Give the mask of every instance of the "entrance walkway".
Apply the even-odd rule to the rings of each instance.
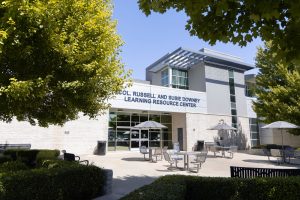
[[[95,199],[98,200],[116,200],[136,189],[144,185],[149,184],[159,177],[161,176],[175,174],[201,176],[224,177],[230,177],[230,166],[254,167],[269,168],[295,168],[298,166],[282,165],[277,165],[268,161],[267,157],[263,156],[259,156],[242,153],[236,153],[233,159],[218,157],[213,157],[213,153],[209,152],[209,156],[198,173],[194,173],[185,171],[181,171],[175,170],[171,171],[166,168],[170,165],[165,161],[159,161],[156,163],[152,163],[143,159],[143,155],[138,152],[132,152],[126,151],[122,152],[108,152],[107,156],[85,155],[81,155],[82,159],[87,159],[95,165],[101,167],[113,170],[113,183],[112,194]],[[183,167],[183,161],[179,162],[179,167]]]

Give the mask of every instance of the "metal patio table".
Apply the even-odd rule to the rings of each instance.
[[[183,155],[184,157],[184,170],[189,170],[189,156],[192,155],[194,156],[199,155],[202,153],[200,152],[193,152],[182,151],[174,153],[174,155]]]

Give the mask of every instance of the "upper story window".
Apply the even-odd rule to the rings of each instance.
[[[167,67],[166,69],[165,69],[161,71],[161,85],[164,86],[168,87],[169,85],[169,72]]]
[[[174,88],[185,89],[189,89],[188,82],[188,72],[184,70],[172,69],[172,87]]]
[[[255,91],[254,93],[255,84],[254,83],[246,82],[245,89],[245,96],[250,97],[255,97]]]

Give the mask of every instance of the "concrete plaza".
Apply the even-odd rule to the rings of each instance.
[[[136,189],[144,185],[149,184],[159,177],[161,176],[175,174],[199,176],[222,177],[230,177],[230,166],[252,167],[265,168],[296,168],[300,165],[290,165],[286,164],[282,165],[277,165],[276,162],[270,162],[266,156],[251,155],[249,154],[240,152],[235,154],[233,159],[221,157],[220,153],[217,157],[214,157],[212,152],[209,152],[206,161],[198,173],[188,171],[174,170],[168,170],[169,163],[164,160],[155,163],[144,160],[143,155],[138,152],[126,151],[121,151],[117,152],[108,152],[107,156],[87,155],[81,155],[82,159],[87,159],[96,166],[113,170],[113,184],[112,193],[96,199],[99,200],[113,200],[118,199]],[[183,160],[180,160],[178,166],[183,168]],[[191,163],[190,168],[194,167]]]

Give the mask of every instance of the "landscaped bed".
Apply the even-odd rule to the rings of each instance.
[[[157,180],[151,184],[140,188],[122,198],[122,200],[182,200],[251,200],[296,200],[300,199],[300,177],[278,178],[261,178],[249,179],[229,178],[201,177],[177,175],[170,176],[165,176]]]
[[[4,153],[4,157],[0,157],[0,200],[7,200],[19,199],[26,200],[36,200],[40,199],[47,200],[86,200],[101,196],[105,180],[105,176],[103,170],[95,166],[86,166],[73,162],[65,161],[57,159],[60,151],[50,150],[10,150]]]

